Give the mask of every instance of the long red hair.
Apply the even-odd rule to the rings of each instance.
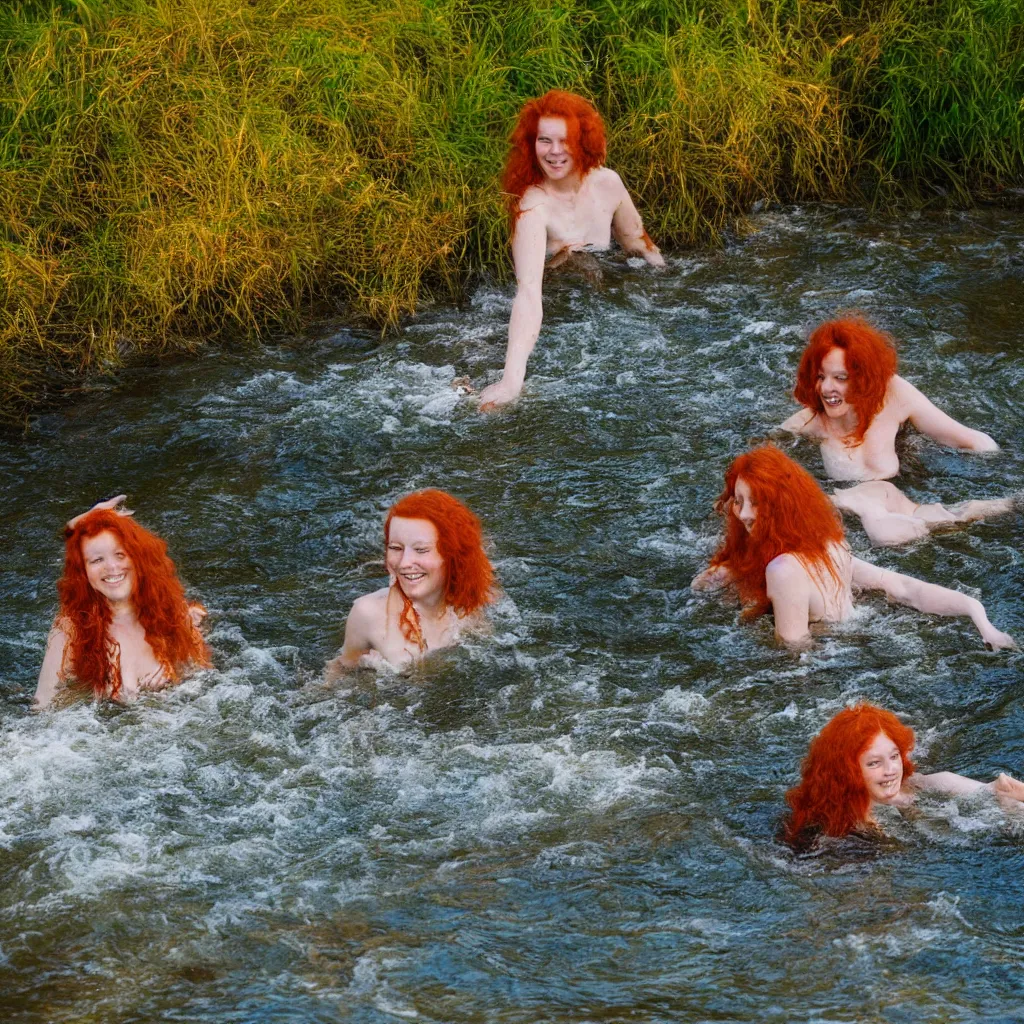
[[[830,545],[844,542],[845,536],[838,512],[810,474],[776,447],[768,444],[736,457],[726,472],[724,488],[716,503],[716,509],[726,520],[724,541],[711,560],[711,567],[727,565],[745,608],[743,618],[750,620],[766,612],[769,607],[765,575],[767,564],[783,553],[793,554],[814,575],[828,574],[838,587],[842,582],[835,567]],[[748,484],[757,514],[750,534],[732,511],[736,482],[741,477]]]
[[[438,552],[444,561],[445,575],[444,603],[462,617],[469,616],[494,600],[494,572],[484,549],[484,539],[480,521],[472,511],[452,495],[438,489],[425,489],[410,494],[398,500],[388,511],[384,525],[385,547],[389,543],[391,522],[396,517],[427,520],[436,528],[438,536]],[[418,613],[396,580],[393,585],[403,602],[399,623],[404,637],[423,651],[425,646]]]
[[[518,214],[520,201],[528,188],[543,182],[545,177],[537,159],[535,149],[539,120],[543,117],[563,118],[567,129],[566,146],[581,177],[603,164],[606,156],[606,141],[604,125],[601,116],[589,101],[575,94],[559,90],[551,90],[539,98],[527,101],[522,108],[510,139],[511,148],[503,176],[503,189],[509,196],[510,211],[514,220]]]
[[[107,600],[93,588],[88,581],[82,547],[83,541],[107,531],[118,537],[132,563],[134,582],[131,600],[147,641],[169,680],[177,680],[188,664],[210,665],[209,650],[190,618],[189,605],[164,541],[131,519],[107,510],[95,510],[83,516],[65,532],[65,570],[57,585],[60,604],[56,622],[68,635],[61,672],[72,686],[91,692],[94,696],[117,698],[121,690],[120,646],[107,634],[113,615]]]
[[[801,404],[819,414],[824,414],[824,406],[817,390],[817,378],[823,360],[834,347],[844,351],[849,381],[846,401],[855,409],[858,422],[853,432],[844,440],[848,446],[855,447],[863,442],[865,432],[884,404],[888,384],[897,371],[897,355],[892,338],[858,317],[825,322],[812,332],[799,364],[794,396]]]
[[[839,837],[846,835],[868,820],[871,802],[858,760],[880,732],[896,743],[901,755],[904,779],[913,774],[915,767],[908,757],[914,745],[914,733],[890,712],[868,703],[861,703],[837,713],[812,741],[801,767],[801,782],[785,795],[792,812],[786,825],[785,835],[789,842],[796,842],[806,828],[817,826],[828,836]]]

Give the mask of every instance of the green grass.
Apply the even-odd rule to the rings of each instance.
[[[38,0],[0,11],[0,405],[10,419],[97,369],[117,366],[128,356],[194,348],[211,340],[299,328],[312,318],[336,311],[386,327],[412,311],[425,295],[455,297],[479,271],[508,272],[507,226],[498,185],[508,133],[522,100],[556,86],[591,96],[609,121],[609,164],[623,174],[659,244],[673,246],[711,241],[758,200],[831,198],[919,202],[941,194],[961,203],[1024,178],[1024,18],[1019,0],[706,0],[541,0],[531,3],[479,0]]]

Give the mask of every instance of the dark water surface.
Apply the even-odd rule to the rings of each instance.
[[[722,250],[676,258],[662,276],[620,262],[596,291],[569,277],[550,284],[544,331],[519,408],[483,419],[448,386],[464,372],[482,381],[501,364],[511,292],[482,287],[465,309],[430,308],[383,347],[345,331],[310,346],[228,355],[127,375],[122,385],[43,418],[28,437],[0,437],[3,476],[0,663],[0,1020],[193,1022],[1008,1021],[1024,1017],[1024,816],[1007,817],[991,802],[928,798],[915,818],[884,817],[891,843],[796,860],[774,837],[809,737],[841,706],[863,696],[901,713],[918,730],[920,767],[990,778],[998,770],[1024,773],[1023,655],[985,652],[972,625],[865,600],[857,616],[799,655],[775,647],[769,621],[741,627],[735,610],[687,589],[715,542],[714,502],[726,463],[793,410],[788,394],[806,329],[844,308],[858,307],[900,338],[903,373],[950,414],[997,437],[1003,453],[983,458],[913,442],[906,481],[916,501],[1000,496],[1021,486],[1023,459],[1024,214],[996,210],[885,223],[848,209],[798,209],[761,215],[751,236]],[[166,537],[192,593],[208,604],[216,669],[129,707],[78,705],[53,714],[28,712],[60,573],[62,521],[115,490],[127,491],[141,521]],[[484,519],[505,593],[490,636],[433,657],[411,677],[362,673],[331,689],[318,681],[353,598],[383,583],[380,530],[384,508],[404,491],[439,484],[465,499]],[[1024,639],[1022,521],[1016,515],[866,558],[983,596],[994,624]],[[796,455],[820,476],[817,450],[801,446]]]

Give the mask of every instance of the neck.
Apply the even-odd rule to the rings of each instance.
[[[447,608],[442,591],[424,598],[412,601],[413,606],[421,618],[440,620],[447,612]]]
[[[564,196],[575,195],[579,190],[582,183],[582,179],[578,171],[574,171],[562,179],[546,179],[545,184],[545,189],[553,193]]]
[[[107,599],[108,606],[111,610],[113,621],[134,621],[136,617],[134,606],[130,598],[114,601]]]

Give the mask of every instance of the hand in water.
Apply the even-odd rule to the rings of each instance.
[[[1001,803],[1005,804],[1011,801],[1024,802],[1024,783],[1023,783],[1004,773],[1000,773],[991,784],[992,789]]]
[[[194,603],[190,603],[188,607],[188,612],[193,625],[198,630],[208,614],[207,609],[202,604]]]
[[[988,627],[981,630],[982,638],[987,647],[993,650],[1016,648],[1017,644],[1013,637],[989,625]]]
[[[521,387],[516,387],[505,382],[505,378],[487,387],[480,393],[479,408],[481,412],[487,412],[510,403],[518,397],[521,391]]]
[[[470,376],[461,376],[453,379],[450,385],[452,389],[462,394],[476,394],[476,390],[471,381]]]
[[[67,522],[66,527],[69,530],[73,528],[77,522],[90,512],[98,510],[110,510],[115,511],[117,515],[124,517],[129,517],[134,515],[134,511],[123,507],[117,507],[126,500],[126,495],[121,494],[97,503],[89,510],[74,517]]]

